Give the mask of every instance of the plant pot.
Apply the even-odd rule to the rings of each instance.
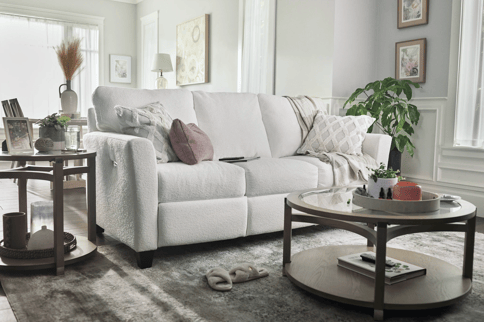
[[[401,164],[402,152],[401,152],[396,148],[395,148],[390,151],[388,165],[388,169],[399,170],[400,170],[401,173]]]
[[[54,143],[54,145],[53,150],[57,151],[65,149],[65,132],[64,128],[59,129],[59,130],[54,127],[40,127],[39,130],[39,137],[42,138],[50,138]]]
[[[398,178],[378,178],[376,182],[370,177],[368,180],[368,192],[371,197],[378,199],[380,195],[381,188],[383,188],[386,197],[389,187],[393,193],[393,188],[398,182]]]

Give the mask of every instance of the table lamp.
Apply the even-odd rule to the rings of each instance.
[[[160,76],[156,79],[155,83],[155,87],[158,89],[164,89],[167,87],[168,83],[167,79],[163,77],[163,72],[172,72],[173,70],[171,59],[169,54],[162,53],[159,53],[155,54],[152,66],[152,71],[155,72],[160,72]]]

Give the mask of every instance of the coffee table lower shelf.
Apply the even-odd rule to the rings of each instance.
[[[326,246],[303,251],[292,256],[291,263],[285,264],[285,272],[287,276],[293,283],[307,291],[322,297],[344,303],[365,307],[374,308],[374,279],[362,275],[344,268],[337,266],[337,257],[367,251],[372,251],[374,247],[360,246]],[[426,275],[391,285],[385,285],[384,309],[393,310],[412,310],[438,308],[452,304],[471,293],[472,285],[471,279],[462,276],[462,269],[439,259],[419,253],[400,249],[387,248],[387,256],[427,268]]]
[[[0,271],[5,271],[34,270],[50,268],[55,268],[54,257],[38,259],[15,259],[0,257]],[[69,253],[64,255],[65,265],[69,265],[83,260],[95,254],[97,250],[97,246],[86,238],[88,237],[76,236],[77,241],[77,245],[75,249]]]

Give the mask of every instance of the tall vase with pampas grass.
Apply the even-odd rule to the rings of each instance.
[[[59,63],[63,71],[67,83],[59,86],[59,93],[61,100],[62,114],[68,114],[72,117],[77,116],[78,98],[76,93],[72,90],[71,85],[72,78],[74,77],[76,72],[80,70],[83,60],[80,48],[81,39],[77,38],[74,38],[67,41],[62,41],[61,45],[55,48]],[[62,86],[66,86],[66,90],[61,93]]]

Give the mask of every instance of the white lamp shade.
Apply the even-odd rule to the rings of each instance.
[[[163,72],[172,72],[173,70],[171,59],[169,54],[161,53],[157,53],[154,57],[152,67],[152,71],[155,72],[159,72],[160,70]]]

